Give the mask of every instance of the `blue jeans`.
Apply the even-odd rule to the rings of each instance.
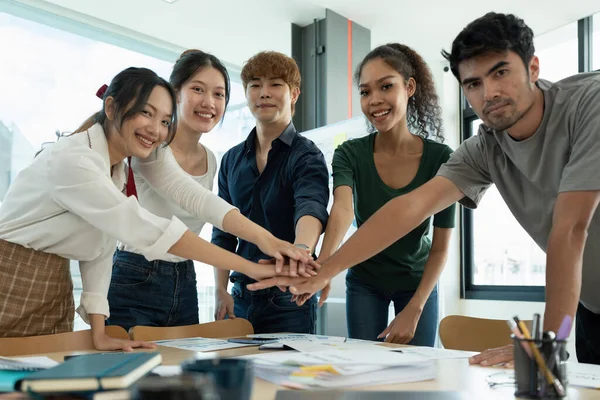
[[[596,364],[600,365],[600,315],[592,312],[579,303],[576,316],[576,348],[577,358],[580,363]]]
[[[351,268],[346,275],[346,304],[348,335],[352,338],[367,340],[377,340],[377,336],[388,326],[388,310],[390,302],[394,303],[395,314],[400,313],[413,297],[415,291],[403,291],[385,292],[363,282],[353,275]],[[424,307],[413,338],[409,343],[410,345],[434,347],[438,322],[438,298],[436,285]]]
[[[142,255],[124,251],[117,250],[113,257],[113,271],[108,296],[110,315],[106,325],[118,325],[128,330],[135,325],[150,326],[173,326],[199,324],[198,302],[195,270],[192,260],[176,263],[159,260],[149,261]]]
[[[291,292],[282,292],[276,287],[255,291],[249,291],[246,286],[250,281],[244,276],[232,275],[231,280],[234,284],[232,288],[232,296],[234,300],[234,313],[236,317],[245,318],[252,324],[255,333],[316,333],[317,305],[316,295],[300,307],[291,301],[292,296]]]

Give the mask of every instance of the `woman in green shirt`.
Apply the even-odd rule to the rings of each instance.
[[[430,69],[420,56],[406,45],[387,44],[371,51],[358,67],[355,78],[359,86],[362,110],[367,119],[370,132],[368,136],[347,141],[336,149],[333,158],[334,201],[318,262],[323,263],[333,254],[340,244],[355,217],[359,227],[373,214],[390,200],[415,189],[435,176],[440,166],[447,161],[452,151],[449,147],[437,141],[443,141],[441,112]],[[446,261],[451,230],[454,226],[455,207],[451,206],[433,216],[433,236],[430,240],[430,218],[426,219],[414,230],[378,254],[350,269],[346,274],[347,315],[348,335],[353,338],[372,340],[384,338],[389,342],[434,346],[438,321],[437,281]],[[390,302],[394,303],[396,317],[388,326],[388,310]],[[321,296],[321,304],[330,290],[327,285]]]

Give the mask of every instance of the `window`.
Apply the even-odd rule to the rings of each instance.
[[[598,13],[593,16],[593,31],[592,44],[592,48],[593,70],[600,70],[600,13]]]
[[[536,54],[540,61],[540,78],[552,81],[557,81],[577,73],[578,71],[578,40],[577,21],[570,24],[535,37],[534,42],[536,49]]]
[[[496,188],[492,186],[486,193],[476,211],[466,209],[462,209],[463,294],[465,298],[483,299],[521,300],[542,301],[545,282],[546,255],[529,236],[512,215]],[[578,21],[552,31],[540,35],[535,38],[536,53],[540,61],[540,78],[555,81],[578,73],[578,57],[579,41],[583,39],[578,37]],[[481,122],[465,100],[463,112],[463,140],[477,133]]]
[[[83,36],[15,15],[0,11],[0,37],[12,39],[0,41],[0,52],[2,59],[0,66],[0,85],[2,92],[0,99],[0,203],[4,197],[9,185],[19,171],[27,165],[44,143],[57,140],[56,132],[70,132],[94,112],[100,109],[102,103],[95,95],[97,89],[124,68],[134,65],[148,67],[167,79],[173,62],[178,56],[176,52],[169,53],[160,58],[145,53],[152,53],[152,49],[131,40],[128,49],[112,44],[122,42],[124,38],[114,39],[108,31],[100,34],[102,40],[97,40],[98,32],[94,31],[94,38]],[[232,90],[230,104],[223,123],[202,138],[202,142],[214,152],[219,160],[224,152],[244,139],[253,123],[253,119],[246,105],[243,88],[239,80],[239,71],[229,69],[232,79]],[[212,267],[196,262],[200,316],[200,321],[207,322],[213,320],[214,300],[214,280]],[[77,263],[73,262],[71,267],[74,284],[75,302],[78,307],[82,286]],[[212,226],[207,225],[200,235],[210,241]],[[88,326],[76,315],[75,329],[84,329]],[[53,15],[44,13],[43,17],[52,24]],[[87,27],[77,25],[77,30],[86,32]],[[136,52],[129,48],[140,48]],[[71,20],[73,26],[78,24]]]
[[[545,254],[522,228],[513,216],[495,186],[492,186],[486,193],[474,214],[473,223],[473,261],[472,284],[476,285],[545,286]],[[473,134],[477,134],[481,120],[471,121],[471,130]]]

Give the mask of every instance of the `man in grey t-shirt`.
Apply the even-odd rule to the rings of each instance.
[[[451,53],[444,53],[469,102],[483,123],[478,134],[464,142],[441,168],[436,177],[413,192],[393,199],[369,219],[323,266],[318,276],[308,279],[275,278],[260,282],[254,288],[276,285],[288,285],[293,294],[314,293],[323,287],[337,271],[356,264],[379,252],[410,231],[423,220],[459,200],[465,206],[475,208],[489,186],[494,183],[517,220],[547,254],[544,328],[556,332],[566,314],[572,317],[577,313],[576,344],[579,362],[600,364],[600,216],[596,211],[600,198],[600,73],[581,74],[553,83],[538,79],[540,67],[538,58],[534,56],[533,33],[523,21],[513,15],[489,13],[469,24],[454,40]],[[512,346],[486,351],[472,358],[470,362],[491,365],[512,360]]]

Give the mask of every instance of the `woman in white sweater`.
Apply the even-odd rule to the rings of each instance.
[[[150,70],[142,68],[128,68],[117,75],[106,90],[102,110],[95,114],[70,137],[64,138],[44,151],[18,175],[10,187],[0,208],[0,337],[41,335],[70,331],[73,327],[74,305],[68,259],[79,260],[83,285],[81,304],[77,311],[91,326],[95,346],[101,350],[125,349],[152,344],[114,339],[104,334],[105,318],[109,316],[107,296],[111,275],[113,253],[118,239],[137,248],[150,260],[160,259],[168,253],[229,269],[233,268],[258,277],[275,275],[275,267],[254,264],[201,239],[176,217],[168,219],[156,216],[139,206],[135,198],[127,198],[122,192],[126,180],[124,159],[130,156],[146,158],[165,141],[169,142],[176,130],[176,110],[175,95],[169,84]],[[232,210],[221,214],[223,229],[231,229],[239,224],[238,211]],[[287,251],[288,246],[270,247],[271,253],[281,256],[281,252],[309,263],[305,255]]]
[[[202,135],[212,130],[223,118],[230,97],[230,80],[226,68],[215,56],[199,50],[187,50],[175,63],[169,80],[176,93],[178,121],[177,133],[171,144],[158,149],[147,159],[133,159],[132,166],[140,205],[154,214],[166,218],[178,217],[193,232],[199,234],[206,222],[218,227],[222,226],[223,216],[235,208],[212,193],[214,179],[217,169],[217,161],[213,153],[199,142]],[[113,271],[108,297],[111,315],[106,324],[123,326],[126,330],[136,325],[153,326],[174,326],[195,324],[199,323],[197,284],[193,261],[169,254],[150,262],[136,246],[120,243],[113,257]],[[285,245],[265,229],[235,212],[236,223],[230,227],[230,232],[261,247],[271,248]]]

